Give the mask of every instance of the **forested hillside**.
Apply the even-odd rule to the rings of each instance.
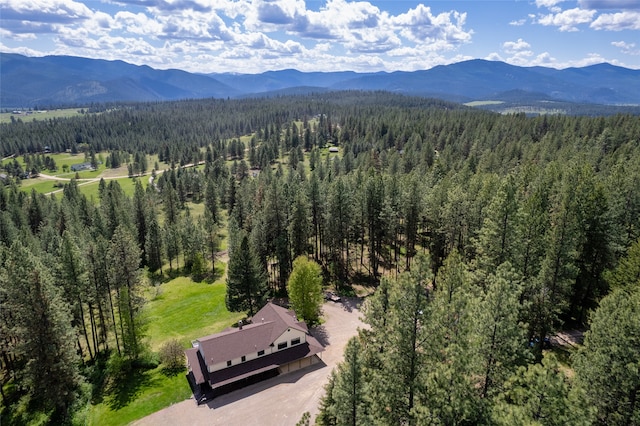
[[[499,115],[442,102],[383,93],[343,92],[327,94],[254,100],[204,100],[119,106],[73,118],[0,124],[2,157],[31,153],[75,151],[122,153],[125,159],[155,154],[171,167],[145,188],[138,182],[133,198],[126,197],[116,181],[101,183],[99,200],[85,198],[72,180],[59,197],[19,191],[20,174],[10,165],[0,197],[0,315],[3,403],[11,392],[12,410],[36,409],[52,422],[71,421],[73,412],[88,401],[91,363],[103,355],[136,366],[146,350],[140,320],[150,283],[171,273],[203,275],[213,266],[221,227],[231,227],[232,246],[248,248],[258,266],[253,273],[266,278],[268,295],[284,295],[294,259],[304,254],[321,264],[326,282],[344,294],[352,294],[355,284],[375,290],[365,303],[365,318],[371,327],[348,346],[343,365],[332,378],[318,421],[328,424],[640,424],[639,248],[640,222],[640,117],[634,116],[588,117]],[[546,339],[562,328],[590,328],[582,350],[562,365],[545,350]],[[192,215],[187,206],[202,205],[202,215]],[[242,297],[242,289],[234,289],[234,298]]]

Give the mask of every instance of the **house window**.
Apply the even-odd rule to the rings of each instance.
[[[265,352],[264,350],[259,350],[261,351],[258,351],[257,355],[259,356],[263,356]]]
[[[300,344],[300,338],[296,338],[291,340],[291,343],[292,347],[294,345]]]
[[[232,361],[230,359],[229,361],[228,359],[227,364],[228,367],[232,365]]]
[[[278,347],[278,351],[279,350],[283,349],[287,347],[287,342],[282,342],[284,343],[279,343],[277,349]]]
[[[245,362],[246,360],[246,356],[242,356],[241,358],[241,362]]]

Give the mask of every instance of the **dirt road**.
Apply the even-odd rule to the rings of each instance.
[[[358,301],[348,299],[340,303],[326,302],[323,307],[324,324],[311,332],[326,347],[321,356],[323,362],[294,373],[276,377],[217,398],[208,404],[200,406],[192,399],[178,403],[144,418],[133,424],[139,426],[214,425],[232,426],[236,425],[251,426],[282,426],[295,425],[305,411],[311,412],[312,425],[318,411],[318,404],[324,393],[323,388],[333,367],[342,360],[344,348],[348,340],[357,333],[357,327],[363,327],[357,307]]]

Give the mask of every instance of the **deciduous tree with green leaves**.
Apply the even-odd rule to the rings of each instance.
[[[318,323],[320,315],[321,306],[323,301],[321,268],[317,263],[304,256],[300,256],[294,260],[292,272],[287,283],[287,289],[292,307],[298,316],[310,325],[314,325]]]

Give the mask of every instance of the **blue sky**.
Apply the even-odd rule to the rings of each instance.
[[[117,59],[161,69],[176,68],[194,72],[228,72],[251,73],[290,68],[306,71],[327,71],[350,70],[361,72],[429,69],[434,66],[476,58],[504,61],[515,65],[563,68],[605,62],[640,70],[640,0],[498,0],[494,1],[472,0],[409,1],[291,0],[0,0],[0,52],[20,53],[28,56],[69,55],[112,60]]]

